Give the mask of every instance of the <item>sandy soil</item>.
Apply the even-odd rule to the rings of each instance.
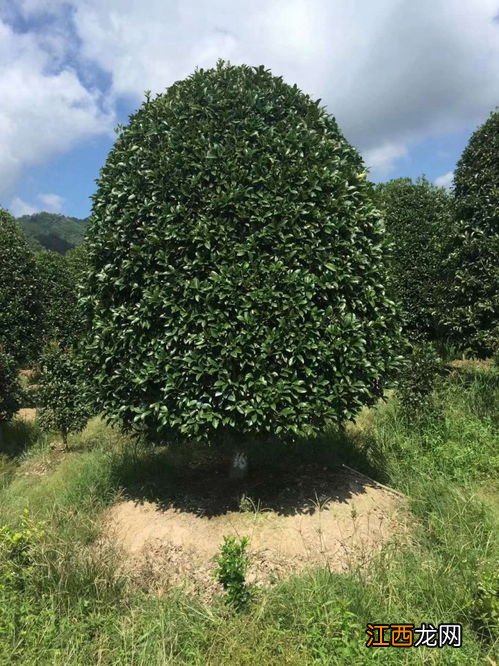
[[[243,497],[238,510],[214,510],[211,502],[209,512],[195,510],[186,502],[159,503],[128,500],[114,505],[105,515],[103,526],[104,540],[116,544],[121,551],[123,568],[146,589],[159,591],[178,585],[207,598],[219,590],[213,576],[214,560],[224,536],[249,536],[250,569],[248,579],[261,586],[311,567],[319,566],[342,572],[354,564],[367,565],[371,557],[392,535],[404,532],[404,500],[393,493],[349,472],[313,471],[314,482],[310,485],[311,472],[304,470],[303,477],[295,479],[294,486],[278,489],[279,497],[271,498],[272,509],[266,507],[265,500]]]
[[[21,408],[16,414],[16,418],[26,421],[31,422],[35,420],[36,416],[36,409],[34,408]]]

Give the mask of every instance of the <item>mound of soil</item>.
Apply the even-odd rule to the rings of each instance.
[[[128,500],[116,504],[105,514],[103,526],[104,540],[117,546],[122,554],[122,565],[129,574],[146,589],[160,592],[172,586],[181,586],[207,599],[219,591],[213,575],[214,559],[225,536],[249,536],[250,569],[248,580],[258,585],[268,584],[308,568],[323,567],[336,571],[343,571],[354,565],[366,565],[383,544],[394,535],[404,533],[404,501],[400,496],[360,475],[347,471],[335,472],[309,465],[287,483],[265,488],[252,488],[252,494],[241,494],[241,489],[206,484],[206,496],[202,497],[200,492],[169,502],[143,502]],[[204,512],[203,504],[210,509]]]

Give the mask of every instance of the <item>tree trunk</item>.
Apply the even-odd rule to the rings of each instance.
[[[246,451],[240,449],[236,449],[232,461],[229,476],[230,480],[241,480],[247,477],[248,471],[248,457]]]

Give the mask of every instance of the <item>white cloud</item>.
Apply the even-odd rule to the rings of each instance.
[[[30,215],[35,213],[39,210],[37,207],[33,206],[19,197],[15,197],[10,203],[9,210],[13,216],[17,217],[25,215]]]
[[[406,145],[399,143],[386,143],[384,144],[364,151],[364,159],[368,169],[376,170],[380,175],[389,173],[392,166],[395,161],[407,155],[408,151]]]
[[[435,184],[438,186],[443,187],[447,189],[451,189],[453,182],[454,174],[453,170],[448,172],[440,176],[435,179]]]
[[[41,193],[37,195],[38,204],[33,204],[26,201],[19,197],[14,197],[11,202],[9,208],[10,212],[15,216],[30,215],[42,211],[54,213],[62,213],[64,198],[54,193]]]
[[[197,0],[151,0],[145,4],[130,0],[79,0],[75,5],[75,23],[85,56],[111,74],[113,94],[141,97],[145,88],[160,91],[198,66],[211,66],[219,56],[237,63],[264,64],[313,95],[322,98],[347,135],[367,156],[375,170],[386,172],[415,143],[436,134],[462,130],[481,122],[499,100],[499,24],[493,20],[499,9],[497,0],[476,0],[472,4],[458,0],[421,0],[417,3],[388,0],[329,1],[325,0],[256,0],[249,5],[226,0],[217,0],[207,3]]]
[[[69,149],[85,138],[109,131],[112,124],[112,114],[102,110],[99,104],[99,93],[84,88],[75,71],[69,67],[53,69],[57,64],[52,46],[41,46],[37,35],[28,33],[17,34],[6,23],[0,22],[0,195],[8,196],[24,168],[45,162],[50,158]]]
[[[64,198],[56,194],[50,193],[43,194],[39,194],[38,197],[42,205],[44,211],[55,213],[61,213],[63,206],[64,202]]]
[[[146,3],[133,0],[20,0],[19,5],[25,16],[59,16],[42,35],[7,35],[8,46],[1,46],[6,34],[0,34],[0,53],[11,53],[0,71],[0,92],[19,90],[9,112],[0,111],[0,177],[19,171],[20,166],[38,161],[108,127],[110,117],[99,108],[99,94],[84,87],[71,67],[47,74],[47,56],[62,64],[69,53],[81,72],[96,67],[112,79],[108,97],[112,105],[122,96],[137,106],[147,88],[157,93],[199,67],[212,66],[220,56],[235,63],[263,64],[327,104],[346,135],[363,153],[376,175],[387,175],[394,164],[405,156],[412,145],[433,136],[470,129],[482,122],[499,101],[499,23],[493,19],[499,12],[499,0],[476,0],[471,4],[456,0],[420,0],[416,3],[391,0],[255,0],[250,4],[225,0],[150,0]],[[4,137],[13,135],[7,146],[3,146]],[[70,21],[71,30],[63,30],[64,22]]]

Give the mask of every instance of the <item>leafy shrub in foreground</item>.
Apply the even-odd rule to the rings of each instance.
[[[126,427],[140,426],[149,438],[250,439],[272,435],[287,438],[317,433],[327,423],[352,418],[364,404],[374,403],[395,366],[398,328],[394,321],[394,306],[385,294],[383,261],[384,233],[360,155],[346,142],[334,119],[295,86],[290,86],[261,67],[219,65],[214,70],[198,71],[154,99],[149,98],[121,131],[100,175],[88,234],[89,272],[83,301],[88,329],[87,356],[102,411]]]
[[[87,390],[84,379],[83,369],[79,360],[71,350],[63,348],[53,342],[44,352],[40,361],[41,371],[39,382],[39,399],[41,407],[39,415],[40,425],[47,430],[56,430],[61,434],[64,446],[67,447],[67,440],[70,433],[81,431],[86,425],[91,414],[88,403]]]
[[[451,223],[451,197],[444,189],[436,186],[423,177],[414,182],[407,178],[397,179],[378,185],[377,192],[384,217],[391,248],[388,257],[389,292],[391,297],[401,305],[404,318],[404,328],[411,339],[441,340],[444,336],[444,326],[447,283],[445,274],[442,270],[445,249],[444,245],[448,237]]]
[[[11,587],[23,590],[25,579],[34,574],[35,566],[33,552],[43,534],[43,526],[33,522],[26,508],[22,514],[20,529],[14,530],[6,526],[0,526],[0,593]]]
[[[39,557],[41,540],[44,534],[44,525],[33,521],[26,508],[21,517],[20,524],[15,528],[5,525],[0,526],[0,660],[10,652],[8,660],[2,661],[4,663],[12,663],[14,654],[24,643],[33,628],[34,618],[39,618],[45,604],[33,596],[34,589],[45,577],[45,568],[40,565]]]
[[[499,341],[499,112],[496,111],[472,136],[459,161],[454,175],[455,191],[455,229],[449,245],[449,265],[453,273],[454,281],[452,290],[449,323],[455,340],[462,348],[483,357],[496,351]]]
[[[249,562],[247,552],[248,538],[243,536],[240,540],[236,540],[234,536],[224,537],[224,542],[220,549],[220,554],[216,560],[217,564],[216,577],[221,584],[226,594],[226,603],[234,607],[235,609],[240,610],[247,605],[251,597],[251,592],[246,582],[246,575]]]

